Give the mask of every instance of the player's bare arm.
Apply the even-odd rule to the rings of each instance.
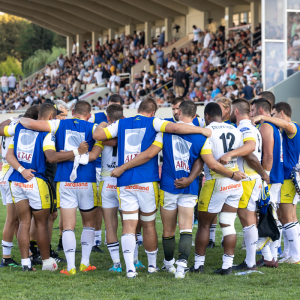
[[[243,159],[245,159],[248,165],[258,173],[264,181],[265,181],[269,184],[270,179],[268,174],[266,173],[261,164],[257,158],[253,153],[251,153],[243,157]]]
[[[8,119],[6,120],[1,123],[0,124],[0,136],[5,136],[4,130],[5,126],[7,126],[11,123],[11,119]]]
[[[165,130],[165,132],[169,133],[178,134],[202,134],[203,136],[210,137],[211,135],[211,130],[208,128],[204,128],[197,126],[192,126],[188,124],[178,123],[174,123],[170,122],[166,125]]]
[[[271,171],[273,164],[273,150],[274,146],[273,129],[270,125],[266,124],[263,123],[260,128],[260,132],[262,137],[262,150],[264,154],[262,160],[262,166],[264,170]]]
[[[109,146],[113,147],[118,145],[118,141],[117,138],[113,138],[113,139],[103,141],[102,144],[105,146]]]
[[[108,139],[108,137],[107,137],[103,127],[101,127],[101,124],[97,126],[93,134],[93,139],[97,140],[98,141],[104,141]]]
[[[45,132],[51,132],[51,128],[49,123],[47,122],[49,121],[41,120],[35,120],[28,118],[21,117],[20,122],[25,128],[38,131]]]
[[[93,147],[91,151],[89,153],[89,162],[96,160],[100,155],[102,153],[103,149],[102,147],[97,144],[99,143],[96,143]]]

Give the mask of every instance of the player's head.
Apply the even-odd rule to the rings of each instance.
[[[121,96],[117,94],[114,94],[110,96],[108,100],[108,104],[107,106],[111,105],[112,104],[116,104],[123,105],[123,100]]]
[[[219,104],[222,111],[222,121],[225,121],[229,119],[230,118],[231,108],[231,99],[225,97],[221,97],[216,100],[217,103]]]
[[[47,103],[43,103],[45,104],[41,105],[38,116],[39,121],[40,120],[50,120],[55,119],[57,114],[57,110],[55,106],[53,104]]]
[[[68,114],[68,111],[69,109],[67,105],[64,101],[60,100],[58,100],[54,101],[54,102],[58,111],[57,114],[56,118],[61,120],[65,120]]]
[[[267,99],[263,98],[258,99],[254,100],[253,100],[251,104],[251,113],[252,117],[254,117],[260,115],[267,115],[267,116],[271,114],[271,107],[270,103]]]
[[[204,113],[206,126],[207,125],[208,125],[213,121],[222,123],[222,112],[221,108],[219,104],[214,102],[210,102],[205,106]]]
[[[273,107],[273,112],[272,116],[278,118],[288,121],[292,120],[291,119],[292,111],[291,107],[288,103],[284,102],[278,102],[280,103],[276,103]]]
[[[197,108],[197,107],[194,102],[190,101],[184,101],[180,103],[178,111],[179,119],[181,121],[183,121],[183,118],[187,118],[190,119],[189,122],[190,124],[196,116]]]
[[[38,118],[40,107],[39,105],[34,105],[27,109],[27,110],[23,116],[24,118],[28,118],[32,119],[37,120]]]
[[[120,119],[124,118],[123,113],[123,107],[121,105],[117,104],[112,104],[106,108],[108,109],[106,110],[108,123],[111,124]]]
[[[265,92],[261,92],[258,96],[258,100],[259,99],[263,98],[269,101],[271,105],[271,107],[273,107],[275,103],[275,97],[273,93],[269,91],[263,91]]]
[[[230,120],[232,123],[237,123],[237,115],[239,119],[247,119],[249,118],[250,110],[250,104],[246,99],[242,98],[238,98],[238,99],[233,100],[231,107],[231,111]]]
[[[79,100],[75,105],[74,109],[73,109],[72,113],[74,117],[78,117],[82,119],[87,121],[90,118],[91,114],[91,106],[88,102],[83,100]]]
[[[155,114],[158,108],[156,101],[151,97],[147,96],[141,103],[138,109],[138,113],[142,114],[148,117],[154,117]]]
[[[173,116],[176,121],[180,121],[179,120],[178,110],[180,105],[184,100],[183,97],[177,97],[173,99],[171,103],[172,110]]]

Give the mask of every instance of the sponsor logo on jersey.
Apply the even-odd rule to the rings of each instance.
[[[231,184],[227,186],[221,187],[220,192],[222,192],[235,189],[239,188],[243,185],[240,183],[236,183],[238,184]]]
[[[35,132],[30,130],[22,129],[20,131],[18,140],[17,145],[17,155],[18,161],[20,161],[28,163],[32,163],[32,159],[36,142],[37,137],[39,133]]]
[[[33,183],[30,184],[24,183],[13,182],[15,183],[13,184],[17,187],[19,187],[27,189],[33,189]]]
[[[250,130],[250,128],[244,127],[245,128],[241,128],[240,131],[243,132],[249,130]]]
[[[174,161],[175,171],[180,171],[182,170],[187,172],[190,173],[189,163],[190,153],[189,151],[192,145],[193,144],[189,142],[176,135],[173,135],[172,137],[173,157]]]
[[[67,188],[71,187],[82,188],[86,188],[88,187],[88,183],[87,182],[75,183],[69,182],[65,182],[64,188],[65,187],[69,187]]]
[[[107,164],[107,167],[111,169],[115,169],[117,166],[116,162],[111,163],[113,164]]]
[[[135,184],[137,185],[133,185],[127,186],[126,185],[125,190],[136,190],[149,192],[150,189],[149,186],[145,187],[147,186],[142,186]]]
[[[108,183],[109,184],[105,187],[108,189],[115,190],[117,189],[117,185],[113,185]]]
[[[125,138],[124,157],[124,163],[131,161],[132,159],[138,155],[141,151],[142,140],[143,140],[146,130],[146,128],[143,128],[139,129],[126,129],[125,132]]]
[[[1,181],[0,184],[1,186],[5,186],[6,185],[6,181]]]
[[[66,151],[71,151],[77,149],[81,143],[85,141],[85,133],[83,132],[78,132],[70,130],[66,130],[65,140],[64,149]]]

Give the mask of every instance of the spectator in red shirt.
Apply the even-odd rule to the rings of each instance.
[[[202,69],[203,73],[204,73],[208,74],[209,72],[209,65],[210,65],[206,55],[204,55],[203,58],[203,62]]]

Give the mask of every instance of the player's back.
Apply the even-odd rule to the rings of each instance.
[[[102,122],[107,122],[107,116],[106,112],[99,112],[94,114],[93,114],[88,121],[92,123],[100,124]]]
[[[205,127],[205,123],[204,119],[203,119],[199,117],[195,117],[193,120],[193,125],[198,126],[203,128]],[[174,123],[178,123],[177,122],[174,117],[170,118],[166,118],[163,120],[169,121]]]

